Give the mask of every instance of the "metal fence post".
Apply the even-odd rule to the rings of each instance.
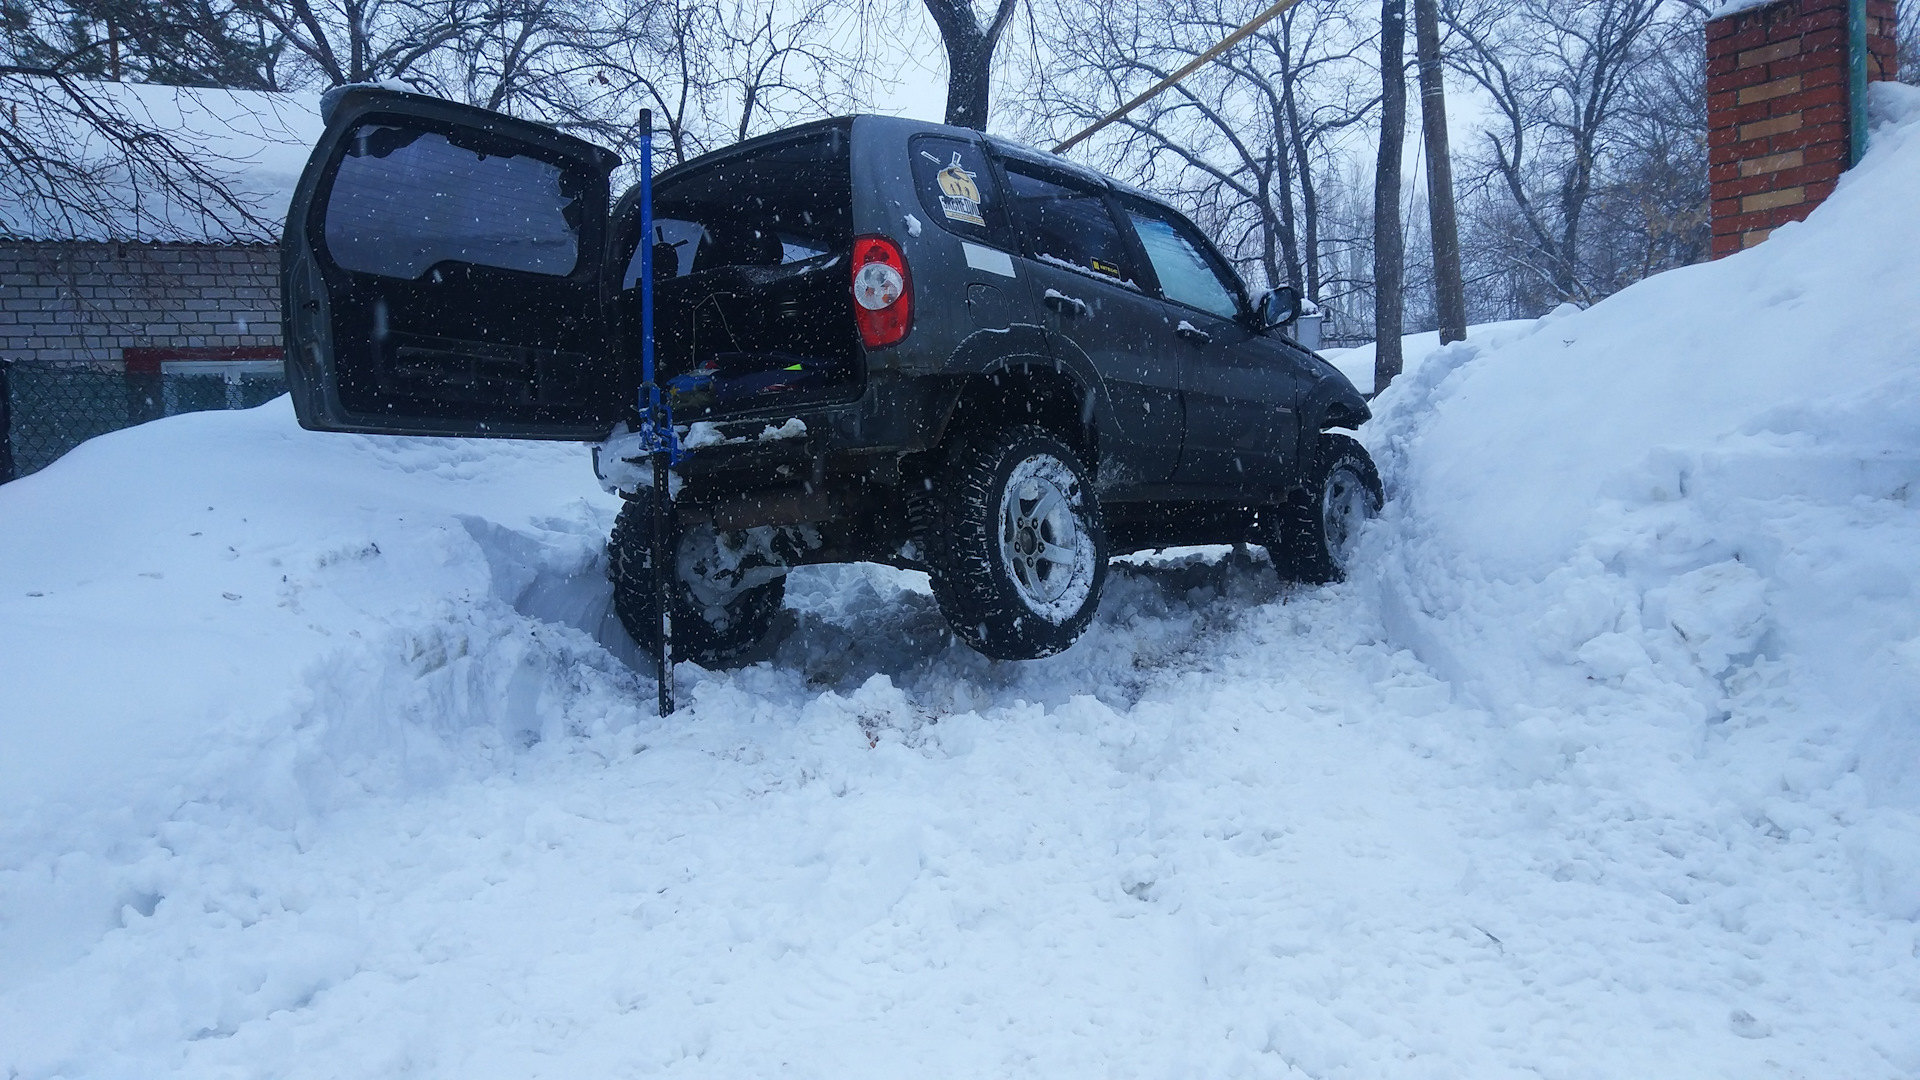
[[[0,485],[15,479],[15,469],[12,446],[10,370],[13,362],[0,357]]]
[[[127,393],[126,426],[133,426],[166,416],[163,368],[158,359],[140,359],[128,357],[122,360]]]

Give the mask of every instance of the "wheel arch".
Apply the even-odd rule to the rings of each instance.
[[[1356,430],[1372,416],[1366,400],[1349,381],[1338,378],[1323,378],[1314,384],[1308,392],[1300,410],[1302,432],[1317,434],[1333,428]]]
[[[1015,328],[1012,332],[977,332],[956,352],[946,371],[957,376],[954,390],[937,413],[930,443],[941,446],[958,433],[990,425],[1036,424],[1052,432],[1084,455],[1084,464],[1096,468],[1100,436],[1110,414],[1104,388],[1085,355],[1056,356],[1047,349],[1047,339],[1036,328]]]

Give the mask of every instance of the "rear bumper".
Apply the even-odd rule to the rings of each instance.
[[[820,480],[824,474],[862,470],[878,460],[929,448],[945,401],[954,393],[946,377],[904,377],[892,371],[872,371],[862,396],[850,402],[791,410],[759,409],[748,415],[682,425],[678,431],[687,454],[674,470],[678,483],[709,489],[746,491],[783,484]],[[646,465],[632,439],[616,436],[595,447],[595,470],[606,490],[632,493],[635,484],[646,484],[637,467]]]

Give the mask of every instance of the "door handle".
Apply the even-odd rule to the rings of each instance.
[[[1049,288],[1044,293],[1044,303],[1052,310],[1068,317],[1078,317],[1090,313],[1090,307],[1084,301]]]
[[[1212,336],[1185,320],[1181,320],[1176,328],[1176,335],[1199,344],[1209,344],[1212,340]]]

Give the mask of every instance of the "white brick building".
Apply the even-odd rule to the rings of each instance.
[[[277,245],[256,242],[204,243],[0,239],[0,356],[16,362],[76,361],[141,364],[184,359],[278,359],[280,342]]]

